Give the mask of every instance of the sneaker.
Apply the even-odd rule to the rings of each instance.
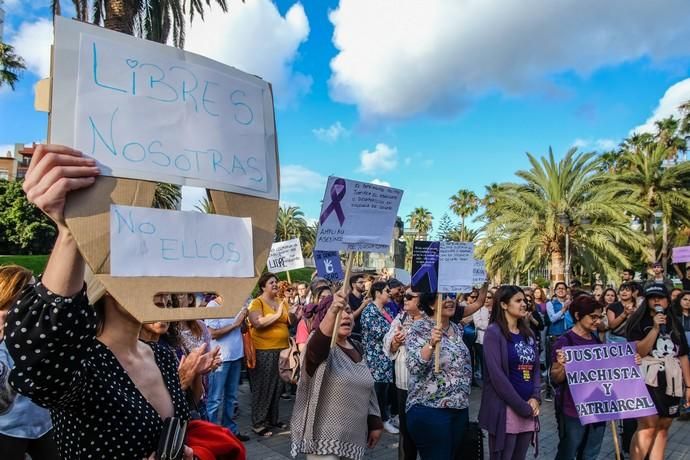
[[[290,400],[292,399],[291,395],[287,393],[282,393],[284,394],[281,394],[280,398],[284,400]]]
[[[385,431],[391,434],[399,434],[399,430],[389,421],[385,421],[383,424],[383,427]]]
[[[389,421],[391,425],[398,429],[400,428],[399,416],[397,415],[390,417]]]
[[[235,433],[235,437],[242,442],[246,442],[250,440],[250,437],[247,435],[241,433],[237,433],[236,435]]]

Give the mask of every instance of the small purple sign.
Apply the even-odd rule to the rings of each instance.
[[[566,357],[566,377],[580,421],[583,425],[598,422],[634,418],[651,415],[656,415],[657,411],[647,389],[639,366],[635,364],[636,344],[628,342],[623,343],[589,346],[563,347]]]
[[[681,247],[677,247],[673,248],[672,255],[672,259],[674,263],[690,262],[690,246],[685,246]]]
[[[314,251],[313,254],[318,276],[327,279],[332,282],[343,280],[344,276],[341,260],[337,251]]]

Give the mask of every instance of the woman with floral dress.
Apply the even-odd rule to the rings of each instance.
[[[469,400],[472,377],[472,368],[469,350],[462,339],[463,329],[450,320],[455,314],[456,305],[454,300],[448,299],[442,302],[441,327],[437,327],[434,318],[434,304],[422,306],[428,317],[414,322],[406,336],[407,364],[409,369],[408,396],[406,405],[407,427],[423,460],[450,460],[454,458],[461,444],[468,421]],[[437,344],[441,345],[440,360],[440,372],[434,372],[435,364],[434,350]]]
[[[398,434],[399,430],[390,422],[389,401],[390,388],[393,382],[393,363],[384,350],[383,340],[389,329],[394,317],[387,304],[390,299],[389,289],[386,282],[379,282],[372,283],[369,295],[374,300],[366,306],[361,315],[362,338],[366,356],[366,360],[375,382],[375,389],[385,430],[393,434]]]

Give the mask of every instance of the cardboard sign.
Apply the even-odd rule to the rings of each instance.
[[[672,257],[673,263],[677,263],[690,262],[690,246],[686,246],[682,247],[677,247],[673,248]]]
[[[319,220],[319,226],[316,238],[316,251],[339,251],[388,252],[391,241],[395,222],[403,191],[401,190],[369,183],[355,181],[331,176],[327,183]]]
[[[254,273],[252,246],[251,219],[207,214],[115,205],[111,205],[110,222],[111,275],[116,277],[141,276],[216,277],[252,277]]]
[[[314,251],[313,254],[318,276],[326,279],[332,282],[344,280],[344,274],[341,260],[337,251]]]
[[[439,258],[439,249],[440,243],[432,241],[414,241],[413,244],[411,277],[412,291],[417,292],[431,293],[437,292],[438,284]]]
[[[616,344],[606,344],[591,346],[563,347],[566,357],[565,369],[569,387],[581,424],[640,417],[657,414],[656,409],[645,384],[644,378],[639,368],[635,363],[636,343],[627,342]]]
[[[438,291],[443,293],[452,292],[467,292],[471,290],[474,283],[474,272],[475,260],[473,256],[474,252],[474,243],[460,242],[441,241],[439,249],[439,262],[438,285]]]
[[[267,262],[267,270],[272,273],[277,273],[305,267],[304,263],[300,241],[296,238],[286,241],[273,243],[269,255]]]
[[[149,181],[100,176],[93,186],[69,194],[65,209],[66,221],[86,262],[111,295],[140,322],[230,317],[236,313],[254,287],[266,261],[275,230],[279,195],[277,146],[271,85],[256,77],[198,55],[65,18],[56,16],[51,78],[51,108],[49,140],[53,143],[77,146],[88,153],[92,150],[105,173]],[[250,278],[143,276],[113,277],[111,272],[110,229],[110,205],[150,207],[154,196],[156,182],[182,183],[206,187],[217,214],[251,219],[252,231],[253,274]],[[160,292],[213,292],[224,297],[224,306],[211,309],[159,309],[153,303],[153,295]],[[87,145],[78,145],[77,139],[92,141]],[[217,132],[219,122],[227,133]],[[123,113],[137,118],[124,120]],[[247,108],[252,110],[251,124],[249,120]],[[186,129],[194,124],[200,131]],[[134,131],[123,132],[123,125]],[[173,89],[179,99],[172,100]],[[246,94],[234,93],[236,88]]]

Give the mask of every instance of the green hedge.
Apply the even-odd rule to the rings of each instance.
[[[49,255],[9,255],[7,256],[0,256],[0,265],[7,265],[14,264],[22,266],[30,270],[37,275],[43,272],[48,261]]]

